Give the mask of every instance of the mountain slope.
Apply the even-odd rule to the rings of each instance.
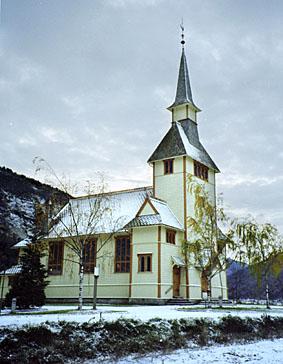
[[[56,203],[60,205],[64,205],[70,196],[57,189],[33,179],[16,173],[8,168],[0,167],[0,254],[1,258],[0,267],[11,264],[14,260],[14,254],[10,247],[22,239],[28,237],[32,237],[36,231],[36,218],[37,210],[56,196]]]
[[[261,286],[259,286],[256,279],[249,269],[248,265],[243,265],[238,262],[233,261],[227,271],[227,280],[228,286],[229,298],[237,300],[238,299],[265,299],[265,284],[264,279]],[[283,268],[282,271],[278,277],[270,276],[268,281],[269,287],[270,298],[275,300],[283,298]]]

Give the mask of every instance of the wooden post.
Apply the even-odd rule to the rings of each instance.
[[[96,310],[97,296],[97,283],[99,275],[99,269],[100,268],[96,267],[94,269],[94,279],[93,296],[93,310]]]

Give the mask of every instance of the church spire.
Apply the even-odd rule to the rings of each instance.
[[[183,104],[188,102],[193,104],[192,94],[191,89],[189,76],[186,57],[184,48],[182,48],[182,53],[180,63],[178,80],[176,94],[175,100],[173,105],[175,106]]]
[[[185,45],[184,34],[184,27],[182,21],[181,28],[181,40],[182,50],[180,63],[176,94],[174,102],[168,109],[174,113],[174,108],[184,105],[186,105],[192,109],[192,111],[197,112],[201,110],[195,105],[193,101],[191,88],[188,69],[187,63],[184,46]]]

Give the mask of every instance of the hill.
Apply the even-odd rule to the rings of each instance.
[[[264,281],[261,287],[258,286],[256,279],[252,274],[248,266],[240,264],[239,262],[233,261],[227,271],[227,278],[229,297],[231,299],[237,300],[240,299],[265,299],[265,286]],[[271,276],[268,281],[269,285],[270,299],[275,300],[283,298],[283,269],[281,273],[277,278]]]
[[[4,167],[0,167],[0,257],[1,255],[0,269],[15,262],[15,257],[16,253],[9,248],[19,241],[27,237],[32,237],[36,232],[38,228],[36,223],[37,213],[41,207],[45,206],[51,198],[56,200],[56,205],[61,206],[65,204],[70,196],[51,186],[40,182],[34,179],[15,173],[11,169]]]

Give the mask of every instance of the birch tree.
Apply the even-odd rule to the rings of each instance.
[[[232,238],[233,234],[232,228],[229,224],[229,220],[224,212],[223,207],[216,207],[205,188],[202,184],[196,182],[192,176],[190,176],[188,186],[189,191],[194,201],[194,214],[187,219],[188,238],[183,243],[182,248],[185,258],[189,265],[197,267],[200,273],[201,279],[208,283],[206,289],[207,295],[208,307],[211,307],[211,286],[212,278],[218,274],[221,280],[221,273],[227,269],[231,261],[228,257],[227,252],[235,250]],[[225,227],[229,226],[225,235],[218,229],[220,224]]]
[[[252,220],[242,223],[238,223],[236,229],[238,257],[241,262],[249,264],[250,269],[256,278],[259,286],[265,285],[266,307],[270,309],[269,288],[269,279],[271,275],[278,277],[283,269],[283,241],[277,229],[274,225],[268,223],[260,224]]]
[[[51,218],[49,222],[49,233],[45,238],[49,240],[58,239],[68,248],[71,253],[68,257],[64,257],[64,260],[78,265],[79,277],[78,308],[81,311],[83,304],[83,288],[85,261],[86,256],[89,252],[89,245],[94,242],[95,246],[95,261],[111,255],[110,249],[107,249],[107,245],[111,242],[113,235],[121,228],[121,217],[116,218],[114,213],[115,209],[115,205],[107,193],[103,175],[99,174],[99,177],[96,183],[87,182],[83,189],[85,196],[82,198],[71,198],[65,206],[56,216]],[[47,169],[50,176],[54,178],[57,185],[62,191],[70,195],[77,191],[77,187],[67,182],[66,184],[66,178],[59,178],[51,166],[42,158],[37,158],[35,161],[37,172],[43,168]]]

